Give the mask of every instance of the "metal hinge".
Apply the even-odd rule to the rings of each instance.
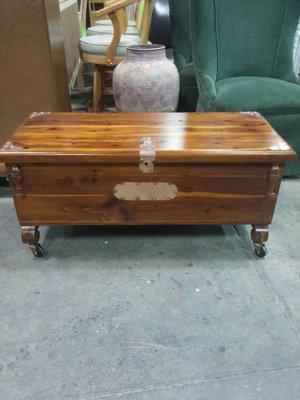
[[[140,141],[140,159],[139,168],[141,172],[146,173],[152,173],[154,170],[154,163],[156,155],[156,149],[154,140],[150,137],[142,137]]]

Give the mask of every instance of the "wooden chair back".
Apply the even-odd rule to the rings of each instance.
[[[100,19],[96,12],[98,11],[105,7],[109,5],[117,2],[119,0],[88,0],[89,4],[90,25],[93,26],[96,20],[103,19],[108,19],[108,16],[101,17]],[[127,28],[128,21],[126,11],[125,9],[121,9],[117,11],[116,10],[116,14],[120,24],[122,34],[123,32],[124,34]]]
[[[146,44],[148,40],[150,27],[153,8],[154,0],[140,0],[136,5],[136,20],[137,28],[141,34],[141,43]],[[90,22],[91,26],[95,24],[93,23],[100,18],[96,13],[102,8],[118,2],[118,0],[88,0],[89,4],[89,8]],[[126,31],[128,23],[128,18],[126,10],[126,7],[119,9],[116,13],[120,25],[122,35]],[[109,18],[107,16],[101,18]]]
[[[88,0],[89,17],[90,21],[90,25],[93,26],[95,21],[96,20],[100,18],[98,17],[97,16],[97,11],[98,11],[104,7],[105,1],[106,0]]]

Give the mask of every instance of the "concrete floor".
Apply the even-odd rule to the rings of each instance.
[[[269,255],[263,260],[254,257],[249,236],[249,227],[210,227],[106,229],[98,228],[60,228],[42,229],[42,241],[49,251],[49,257],[43,260],[35,259],[20,241],[19,230],[12,202],[7,189],[0,187],[0,251],[1,257],[0,302],[0,400],[93,400],[98,399],[161,400],[220,400],[300,400],[300,290],[300,180],[283,182],[279,203],[268,243]]]

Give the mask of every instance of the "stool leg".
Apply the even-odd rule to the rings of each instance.
[[[103,81],[102,76],[102,71],[100,67],[96,65],[95,67],[93,83],[93,112],[97,112],[99,111],[99,107],[102,108],[100,103],[101,103]]]

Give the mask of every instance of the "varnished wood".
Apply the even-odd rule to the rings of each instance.
[[[71,164],[41,165],[29,164],[22,167],[22,183],[27,195],[104,195],[110,192],[113,186],[123,181],[134,181],[149,182],[172,181],[179,189],[178,196],[205,196],[209,194],[216,196],[222,194],[229,195],[262,195],[271,197],[277,193],[269,194],[269,166],[264,164],[245,166],[230,164],[213,165],[209,164],[194,164],[191,168],[188,164],[156,165],[153,173],[146,175],[138,173],[137,166],[129,165],[95,164],[85,165]]]
[[[23,185],[26,196],[26,202],[16,199],[16,207],[19,218],[22,224],[36,224],[39,220],[39,225],[48,224],[52,221],[56,224],[71,219],[72,223],[81,224],[184,224],[213,223],[217,220],[221,223],[250,223],[271,223],[276,202],[277,194],[269,195],[269,166],[264,164],[245,166],[230,164],[212,165],[194,164],[192,169],[189,164],[158,166],[153,174],[146,175],[140,174],[137,166],[93,165],[89,166],[79,165],[25,165],[22,170],[23,176]],[[123,182],[170,182],[177,187],[178,193],[172,202],[160,202],[159,207],[148,202],[122,202],[114,198],[114,187]],[[43,216],[47,209],[47,219]],[[37,212],[42,212],[37,220]]]
[[[5,161],[10,175],[10,184],[18,217],[21,225],[28,228],[23,229],[23,236],[31,246],[31,250],[39,256],[45,254],[35,237],[37,225],[101,225],[196,224],[250,224],[254,226],[251,234],[256,253],[260,258],[267,253],[264,244],[268,235],[268,225],[272,222],[285,161],[295,159],[295,153],[258,113],[133,114],[39,114],[31,115],[0,150],[0,161]],[[125,200],[115,195],[115,187],[124,182],[144,183],[162,182],[176,188],[175,195],[158,201],[141,199]],[[145,136],[151,137],[156,149],[153,171],[143,173],[140,169],[140,142]]]
[[[112,193],[104,196],[50,196],[27,196],[22,199],[16,197],[15,202],[18,216],[22,224],[31,225],[138,225],[183,225],[216,224],[254,224],[258,225],[271,223],[276,199],[259,196],[211,196],[187,197],[179,196],[172,200],[156,202],[148,201],[124,201],[116,199]]]
[[[233,162],[238,163],[249,162],[277,164],[296,159],[296,154],[290,147],[258,113],[161,113],[138,114],[130,113],[102,114],[37,113],[30,116],[5,145],[0,150],[0,160],[9,163],[58,163],[71,163],[75,162],[96,163],[103,162],[126,163],[130,162],[136,164],[139,160],[139,149],[141,137],[149,136],[154,139],[156,147],[156,164],[165,163],[210,163]]]

